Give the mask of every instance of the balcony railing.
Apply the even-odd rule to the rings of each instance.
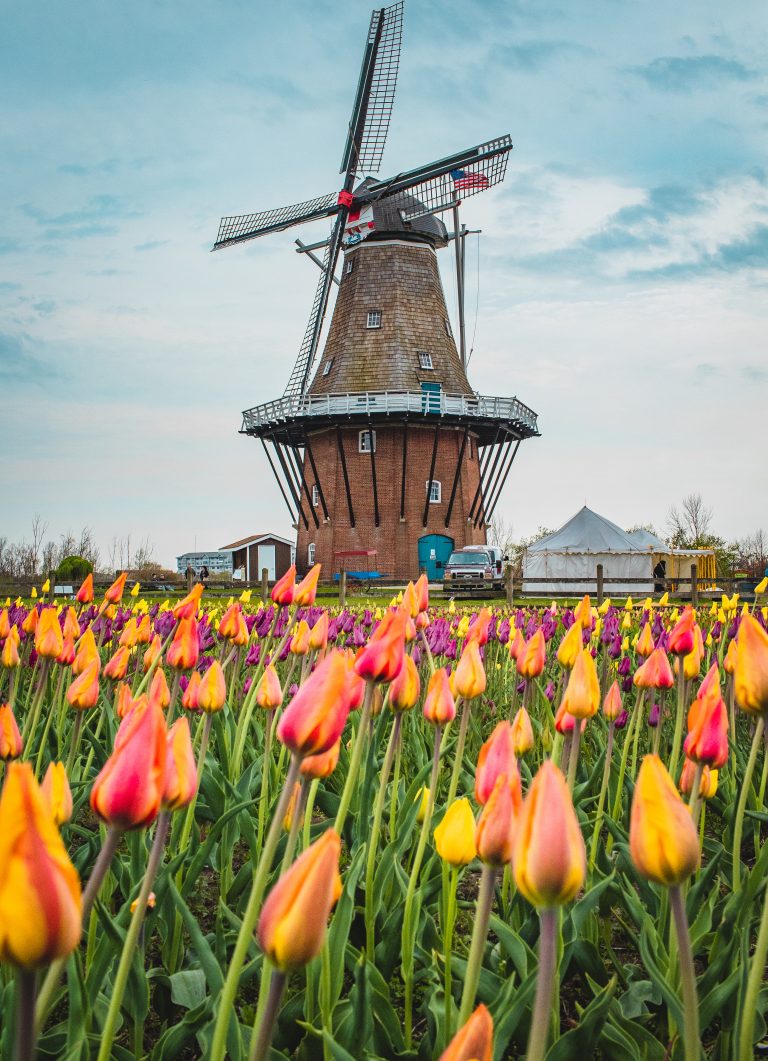
[[[467,417],[477,420],[502,421],[511,422],[526,429],[527,433],[538,434],[537,414],[516,398],[452,395],[435,392],[384,391],[341,394],[307,395],[300,399],[283,398],[254,407],[243,412],[242,431],[258,433],[261,429],[277,428],[298,418],[310,417],[327,418],[408,414],[421,414],[430,416]]]

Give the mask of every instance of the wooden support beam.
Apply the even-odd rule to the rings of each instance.
[[[308,486],[304,472],[304,463],[296,446],[291,446],[290,449],[298,474],[300,483],[300,491],[302,491],[307,499],[309,510],[316,528],[319,528],[320,523],[316,512],[312,503],[311,493]]]
[[[375,448],[374,429],[369,421],[368,429],[369,433],[369,445],[371,461],[372,487],[373,491],[374,509],[375,526],[379,527],[380,523],[378,500],[377,482],[375,456]]]
[[[315,462],[308,435],[305,440],[305,447],[310,463],[315,480],[324,514],[325,521],[329,519],[329,513]]]
[[[431,489],[433,481],[435,467],[439,441],[440,425],[438,424],[435,428],[429,479],[427,485],[425,505],[423,516],[423,527],[427,528]]]
[[[474,515],[476,506],[481,493],[483,477],[491,457],[492,452],[498,441],[502,426],[498,425],[495,434],[494,439],[490,447],[485,447],[482,457],[478,456],[479,470],[479,480],[477,489],[472,502],[468,516],[468,521],[472,519]]]
[[[489,495],[491,486],[498,463],[504,448],[504,443],[502,440],[499,444],[488,474],[487,483],[483,483],[484,475],[481,479],[481,483],[482,487],[480,501],[474,521],[474,527],[477,528],[484,520],[486,499]]]
[[[469,427],[465,427],[458,457],[456,470],[453,482],[447,511],[445,519],[444,525],[447,529],[449,526],[461,472],[463,459],[469,434]]]
[[[341,428],[337,426],[336,432],[337,440],[337,445],[342,469],[351,527],[355,528],[355,518],[351,495],[349,479],[343,444]]]
[[[503,475],[495,496],[489,503],[488,508],[486,523],[490,521],[492,517],[499,499],[503,490],[510,471],[520,445],[521,440],[518,439],[512,452]]]
[[[265,442],[263,437],[259,437],[262,445],[264,452],[267,457],[270,467],[279,487],[282,496],[287,506],[292,524],[297,522],[297,518],[289,501],[281,480]]]
[[[294,480],[282,452],[281,446],[277,441],[274,433],[270,437],[277,456],[296,506],[298,515],[307,530],[309,525],[308,520],[304,513],[300,496],[296,490]]]
[[[404,421],[403,426],[402,472],[401,485],[400,514],[400,519],[402,522],[405,518],[406,484],[407,466],[408,432],[408,424]]]

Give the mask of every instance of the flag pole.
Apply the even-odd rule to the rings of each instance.
[[[456,262],[459,333],[459,350],[462,366],[466,372],[466,358],[465,324],[464,313],[464,302],[463,233],[460,229],[459,220],[459,200],[453,206],[454,237]]]

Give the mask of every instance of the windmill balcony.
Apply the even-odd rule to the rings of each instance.
[[[498,425],[502,424],[520,438],[538,436],[537,414],[516,398],[482,396],[477,394],[469,396],[419,391],[384,391],[338,394],[305,395],[302,399],[283,398],[244,410],[240,433],[258,436],[269,435],[274,432],[296,434],[345,420],[368,422],[381,419],[418,420],[425,418],[431,423],[439,416],[449,423],[470,423],[480,434],[481,445]]]

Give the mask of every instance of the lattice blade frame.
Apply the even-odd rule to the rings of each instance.
[[[289,206],[271,209],[256,213],[222,218],[217,238],[213,250],[282,230],[317,219],[330,216],[338,212],[337,196],[334,192],[311,200]]]

